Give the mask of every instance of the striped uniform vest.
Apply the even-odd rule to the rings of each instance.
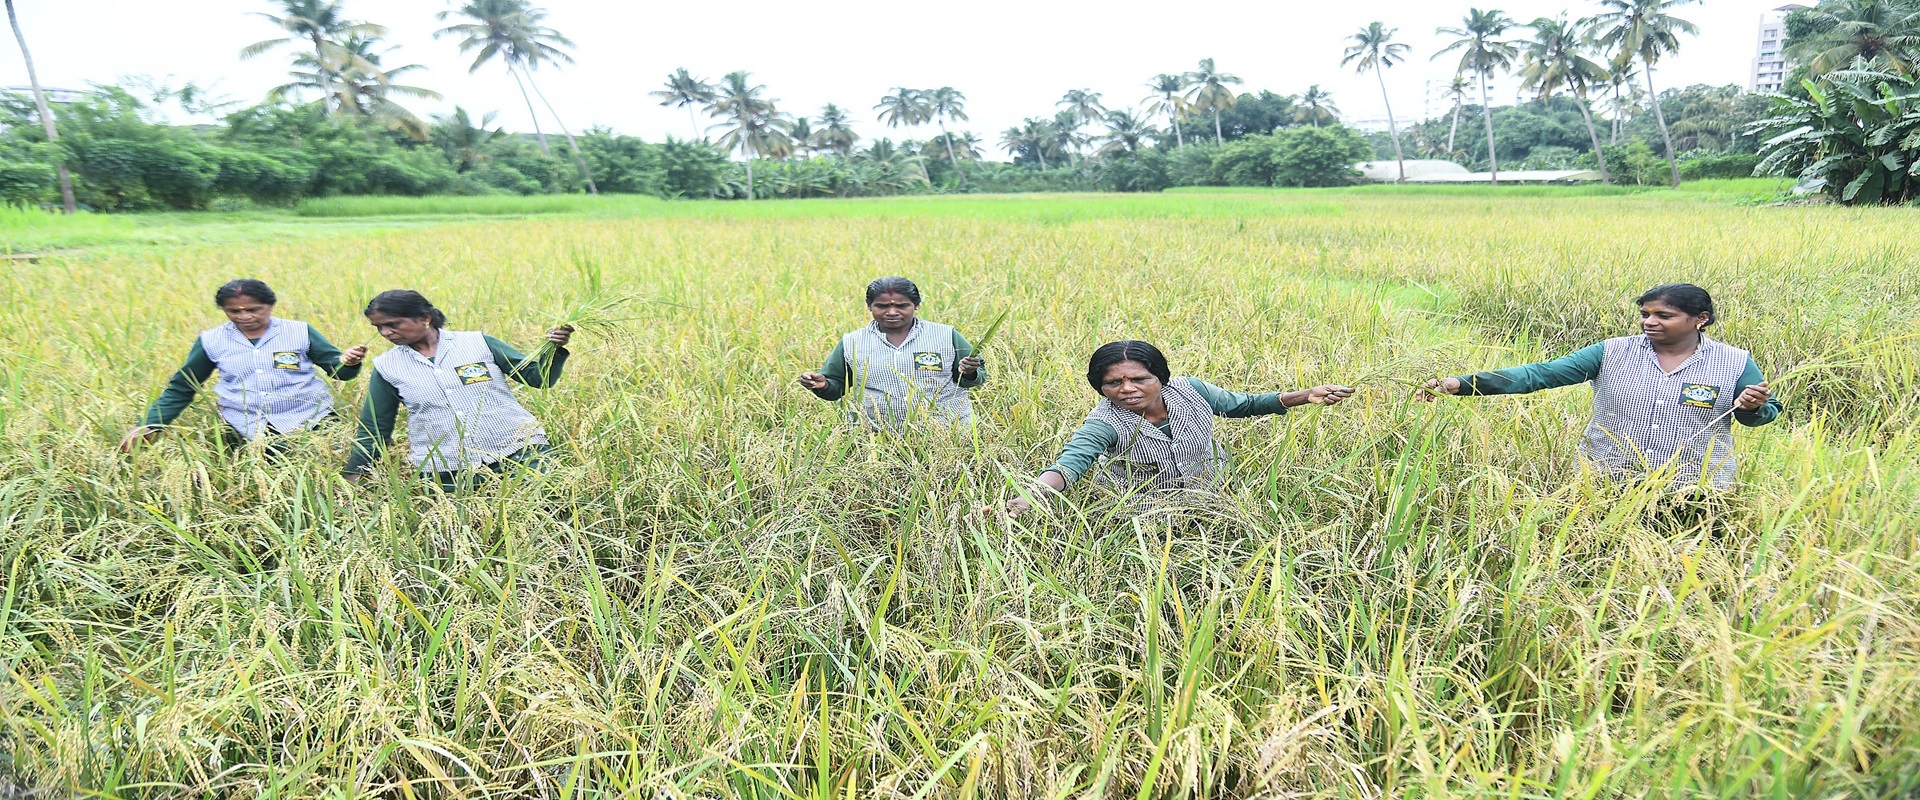
[[[1102,399],[1086,419],[1106,423],[1118,434],[1116,442],[1106,453],[1095,477],[1102,483],[1123,491],[1139,488],[1151,489],[1194,488],[1213,483],[1230,464],[1230,455],[1213,439],[1214,410],[1184,377],[1176,376],[1163,387],[1161,395],[1168,410],[1171,435],[1136,413]]]
[[[901,429],[910,421],[930,417],[959,428],[971,425],[972,410],[968,394],[953,378],[957,356],[953,343],[953,327],[918,319],[904,342],[896,348],[874,324],[844,335],[840,343],[853,381],[862,385],[861,409],[849,413],[849,422],[865,422],[869,428]]]
[[[249,441],[272,432],[289,432],[309,426],[332,411],[333,399],[309,358],[309,328],[305,323],[274,318],[257,342],[251,342],[231,323],[200,333],[200,345],[219,371],[214,391],[219,416]]]
[[[1600,371],[1594,380],[1593,416],[1586,430],[1582,450],[1586,458],[1604,471],[1618,475],[1644,474],[1673,464],[1675,484],[1698,482],[1703,470],[1714,487],[1730,487],[1734,477],[1732,418],[1736,384],[1749,362],[1749,352],[1703,337],[1699,350],[1671,374],[1661,371],[1655,352],[1644,335],[1607,339]]]
[[[481,332],[441,331],[434,359],[430,360],[407,346],[397,346],[373,360],[379,375],[395,387],[408,412],[409,461],[424,472],[451,472],[496,462],[532,444],[548,443],[539,421],[514,400],[501,366],[495,362]]]

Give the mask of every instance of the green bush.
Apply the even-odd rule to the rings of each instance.
[[[1678,165],[1682,179],[1688,181],[1711,179],[1751,178],[1760,162],[1760,158],[1757,154],[1735,153],[1720,153],[1695,151],[1680,156]]]
[[[51,195],[57,182],[57,170],[53,165],[28,161],[0,159],[0,203],[9,206],[28,207],[38,205],[46,201]]]

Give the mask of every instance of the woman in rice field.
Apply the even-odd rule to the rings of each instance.
[[[215,303],[225,312],[229,323],[201,332],[160,396],[150,406],[141,424],[129,430],[119,444],[122,452],[158,437],[187,407],[216,371],[220,378],[212,385],[217,411],[227,425],[222,435],[233,446],[314,427],[332,417],[333,401],[329,390],[315,370],[342,382],[356,378],[368,348],[360,344],[341,352],[308,323],[274,318],[277,295],[262,281],[242,278],[222,284],[214,294]],[[285,441],[273,440],[268,446],[271,453],[279,452]]]
[[[1753,428],[1775,421],[1782,409],[1748,352],[1713,340],[1703,332],[1717,320],[1710,294],[1696,285],[1678,283],[1656,286],[1638,298],[1641,334],[1612,338],[1551,361],[1428,381],[1417,397],[1429,402],[1437,395],[1488,395],[1521,394],[1586,382],[1594,384],[1593,407],[1581,451],[1588,462],[1613,478],[1667,473],[1676,485],[1699,483],[1703,475],[1714,488],[1729,488],[1735,475],[1731,419]]]
[[[971,424],[972,410],[968,392],[988,379],[976,349],[953,327],[917,318],[922,296],[916,285],[904,277],[883,277],[868,284],[864,297],[873,322],[844,336],[829,355],[821,371],[801,374],[797,382],[823,400],[839,401],[853,384],[861,386],[861,408],[849,412],[849,421],[875,429],[901,430],[911,420],[931,418],[961,429]]]
[[[1246,394],[1224,390],[1196,377],[1173,377],[1166,357],[1153,345],[1143,341],[1129,340],[1104,344],[1091,355],[1086,379],[1102,397],[1054,463],[1038,477],[1033,494],[1038,498],[1062,491],[1091,469],[1097,480],[1119,491],[1153,491],[1207,487],[1218,480],[1231,460],[1227,452],[1213,437],[1214,417],[1239,418],[1287,413],[1291,408],[1308,404],[1332,406],[1353,395],[1350,387],[1326,385],[1285,393]],[[1008,514],[1016,517],[1030,509],[1030,501],[1016,496],[1005,503]]]
[[[552,348],[532,360],[503,341],[477,331],[445,331],[446,316],[417,291],[392,289],[374,297],[363,312],[371,325],[395,347],[375,358],[353,450],[343,471],[349,482],[358,483],[373,469],[373,463],[390,443],[398,410],[403,402],[408,410],[409,463],[450,492],[514,465],[540,470],[550,449],[543,427],[515,399],[505,380],[510,379],[538,389],[556,384],[568,357],[569,326],[556,327],[545,335]]]

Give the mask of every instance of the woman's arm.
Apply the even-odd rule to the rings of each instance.
[[[216,371],[216,365],[207,355],[197,336],[183,364],[178,368],[159,397],[152,403],[142,421],[142,427],[156,427],[170,424],[190,405],[198,390]]]
[[[1783,410],[1783,404],[1772,396],[1764,378],[1750,356],[1743,372],[1736,384],[1734,417],[1742,426],[1759,427],[1775,421]],[[1740,406],[1754,404],[1749,411]]]
[[[371,373],[368,388],[358,420],[356,439],[342,473],[355,482],[364,474],[372,471],[372,464],[390,444],[400,401],[396,388],[381,375],[376,367]]]
[[[1434,393],[1462,395],[1488,395],[1523,394],[1587,382],[1596,378],[1599,374],[1605,351],[1605,344],[1600,342],[1560,358],[1514,367],[1430,381],[1421,394],[1427,397]]]
[[[161,427],[172,423],[191,404],[199,389],[216,370],[216,365],[207,355],[200,340],[197,336],[182,366],[177,369],[160,395],[149,407],[139,424],[130,429],[118,444],[121,452],[130,452],[138,443],[152,441],[161,433]]]
[[[1330,385],[1284,393],[1264,393],[1254,394],[1229,391],[1197,378],[1188,377],[1187,382],[1205,400],[1216,415],[1229,418],[1240,418],[1287,413],[1289,408],[1311,403],[1316,404],[1331,405],[1351,396],[1352,390],[1346,387]]]
[[[361,370],[367,347],[363,345],[354,346],[349,353],[344,354],[309,323],[308,327],[309,345],[308,359],[327,375],[339,381],[350,381],[357,377]]]
[[[822,400],[836,401],[842,398],[851,380],[851,374],[845,354],[843,341],[835,346],[828,356],[819,373],[805,373],[798,377],[800,384]]]
[[[536,359],[529,360],[527,356],[505,342],[490,335],[482,335],[495,362],[509,378],[533,388],[547,388],[556,384],[560,378],[569,353],[562,342]],[[548,335],[551,342],[553,333]]]
[[[1053,465],[1042,472],[1031,489],[1034,498],[1041,499],[1064,490],[1079,479],[1094,463],[1099,456],[1111,449],[1118,440],[1117,432],[1108,424],[1095,420],[1087,420],[1072,436]],[[1006,510],[1009,515],[1016,517],[1030,509],[1031,504],[1026,497],[1016,496],[1007,501]]]
[[[952,368],[952,377],[960,387],[970,389],[984,384],[988,377],[981,360],[972,344],[955,329],[952,336],[952,346],[956,355],[955,363]]]

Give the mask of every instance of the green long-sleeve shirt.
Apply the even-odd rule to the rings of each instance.
[[[1089,418],[1072,436],[1053,465],[1044,470],[1061,474],[1069,485],[1078,480],[1098,459],[1119,441],[1118,432],[1105,422]],[[1288,412],[1278,392],[1253,394],[1228,391],[1197,378],[1185,377],[1176,380],[1184,380],[1208,403],[1217,417],[1242,418],[1266,415],[1284,414]],[[1170,421],[1163,421],[1156,424],[1162,431],[1170,431]]]
[[[200,338],[196,337],[181,367],[177,369],[160,395],[150,406],[143,418],[142,426],[161,426],[171,424],[191,403],[199,390],[217,370],[217,365],[206,353]],[[321,371],[338,381],[351,381],[360,373],[362,364],[342,366],[340,362],[342,351],[333,345],[309,324],[308,329],[309,344],[308,358]],[[250,342],[259,341],[255,336]]]
[[[402,402],[396,387],[384,378],[375,367],[370,376],[368,389],[359,417],[356,439],[343,473],[367,472],[373,463],[391,443],[398,412]],[[557,383],[569,354],[565,347],[557,348],[532,361],[512,346],[490,335],[482,336],[495,363],[510,379],[534,388],[547,388]]]
[[[842,398],[854,377],[852,368],[847,361],[844,351],[844,343],[839,343],[831,351],[820,371],[827,381],[827,387],[808,390],[823,400],[836,401]],[[971,389],[984,384],[988,377],[985,368],[979,370],[971,377],[962,376],[958,360],[975,355],[973,346],[956,329],[952,336],[952,346],[956,355],[955,363],[951,369],[951,376],[960,387]]]
[[[1557,359],[1458,377],[1461,395],[1489,395],[1522,394],[1588,382],[1599,376],[1607,345],[1598,343]],[[1756,427],[1772,423],[1784,408],[1779,400],[1770,398],[1766,404],[1753,411],[1733,411],[1733,418],[1743,426]],[[1764,378],[1750,356],[1734,389],[1735,398],[1751,385],[1763,382]]]

